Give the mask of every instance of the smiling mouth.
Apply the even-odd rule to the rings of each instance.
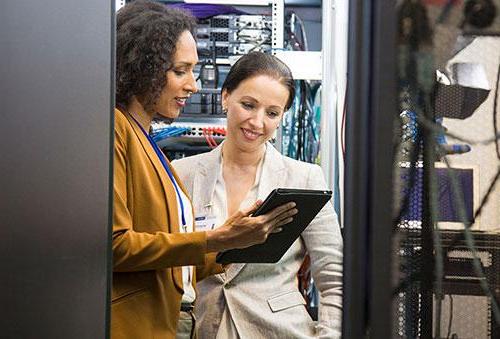
[[[243,128],[242,129],[243,133],[246,138],[251,140],[255,140],[263,134],[255,132],[254,132],[250,130]]]
[[[190,98],[188,97],[176,97],[175,99],[176,103],[180,106],[184,106],[186,105],[186,101]]]

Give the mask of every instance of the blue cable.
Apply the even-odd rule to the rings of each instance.
[[[188,127],[184,127],[170,126],[157,131],[155,131],[151,136],[155,142],[171,137],[182,135],[185,132],[189,131],[191,129]]]

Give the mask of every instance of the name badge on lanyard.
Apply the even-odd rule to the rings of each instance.
[[[200,216],[195,218],[195,231],[203,231],[212,230],[217,227],[217,218],[214,216],[204,215],[206,216]]]

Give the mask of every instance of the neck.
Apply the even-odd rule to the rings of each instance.
[[[222,149],[224,160],[225,165],[241,167],[257,167],[263,156],[266,148],[264,144],[256,150],[245,152],[238,149],[228,140],[223,144],[223,149]]]
[[[151,123],[153,119],[153,114],[146,112],[144,108],[140,102],[139,102],[135,96],[133,96],[130,102],[126,107],[127,112],[137,121],[146,132],[148,132],[150,128]]]

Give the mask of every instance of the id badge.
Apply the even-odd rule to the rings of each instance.
[[[210,216],[206,215],[204,216],[200,216],[195,218],[195,231],[205,231],[212,230],[216,227],[217,219],[215,216]]]

